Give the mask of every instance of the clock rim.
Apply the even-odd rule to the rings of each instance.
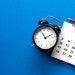
[[[58,35],[56,31],[52,26],[47,25],[43,25],[38,27],[34,30],[32,37],[34,46],[35,46],[39,49],[41,49],[41,50],[46,52],[52,50],[53,50],[56,45],[58,41]],[[55,42],[54,46],[50,47],[52,48],[47,49],[43,49],[36,45],[38,44],[35,43],[34,36],[36,32],[39,28],[44,27],[44,26],[52,28],[55,32],[57,37],[56,44]]]

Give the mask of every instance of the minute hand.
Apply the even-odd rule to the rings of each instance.
[[[46,38],[52,35],[53,34],[46,36]]]

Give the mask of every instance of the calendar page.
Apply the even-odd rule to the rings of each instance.
[[[53,51],[51,56],[58,59],[66,62],[71,64],[75,65],[75,25],[74,25],[70,23],[65,21],[63,24],[60,35],[59,34],[58,42],[56,46]]]

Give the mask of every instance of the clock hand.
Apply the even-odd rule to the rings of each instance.
[[[50,35],[46,36],[46,38],[52,35],[51,33]]]
[[[44,37],[45,40],[46,38],[43,32],[42,33],[42,34]]]

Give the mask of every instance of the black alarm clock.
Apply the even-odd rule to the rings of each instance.
[[[44,19],[38,22],[39,26],[39,27],[36,28],[34,32],[32,37],[34,45],[39,49],[45,52],[52,52],[53,49],[57,43],[58,39],[58,36],[60,32],[60,28],[56,25],[53,26],[50,24],[49,23],[46,19]]]

